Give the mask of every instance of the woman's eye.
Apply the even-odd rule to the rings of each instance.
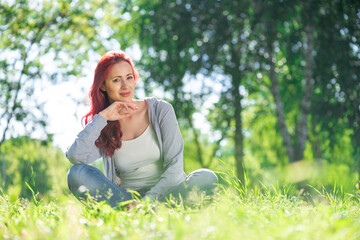
[[[134,77],[130,76],[126,79],[130,80]]]
[[[118,82],[119,80],[120,79],[117,78],[113,79],[113,82]]]

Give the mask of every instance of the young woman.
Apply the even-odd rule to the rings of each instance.
[[[134,100],[134,92],[139,76],[130,58],[123,51],[109,51],[99,61],[95,70],[94,80],[89,94],[91,102],[91,111],[84,116],[86,126],[78,135],[73,144],[68,149],[65,156],[74,164],[68,172],[68,186],[72,193],[80,199],[84,199],[88,194],[97,201],[106,200],[112,207],[116,207],[120,202],[130,200],[133,196],[129,190],[136,190],[144,198],[163,200],[171,195],[176,196],[180,194],[184,196],[195,186],[200,190],[211,191],[219,180],[212,171],[205,169],[196,170],[187,176],[183,169],[183,151],[184,145],[173,107],[165,101],[154,98],[147,98],[140,100]],[[106,178],[100,170],[87,164],[93,162],[102,157]]]

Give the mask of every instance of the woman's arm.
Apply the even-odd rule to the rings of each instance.
[[[100,135],[101,131],[107,124],[107,120],[103,116],[96,114],[92,120],[77,136],[73,143],[68,149],[66,153],[66,157],[70,160],[71,163],[76,164],[85,163],[83,164],[88,164],[95,161],[101,157],[100,150],[96,147],[95,142]]]
[[[148,197],[154,199],[158,197],[162,197],[170,188],[179,184],[186,179],[186,175],[183,169],[183,154],[184,144],[173,107],[169,103],[165,102],[161,102],[162,106],[158,116],[158,121],[161,133],[163,154],[164,164],[163,162],[164,171],[160,178],[159,182],[146,193],[144,198]]]
[[[116,121],[130,116],[133,111],[138,109],[135,104],[125,102],[115,101],[110,105],[99,113],[95,115],[91,122],[80,132],[72,145],[68,149],[66,153],[67,158],[69,159],[71,163],[76,164],[82,163],[87,164],[93,162],[101,157],[100,149],[96,147],[95,142],[98,138],[103,128],[107,125],[107,121]]]

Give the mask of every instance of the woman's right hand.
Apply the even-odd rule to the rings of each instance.
[[[138,108],[135,104],[127,102],[115,101],[110,105],[99,113],[99,115],[103,116],[107,121],[114,121],[119,120],[123,118],[129,117],[133,111],[138,109]]]

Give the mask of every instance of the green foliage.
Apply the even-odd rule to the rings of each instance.
[[[198,150],[199,150],[194,141],[192,129],[183,128],[181,128],[182,136],[184,140],[184,162],[185,172],[188,173],[197,169],[202,168],[209,168],[214,169],[215,165],[217,167],[218,165],[216,156],[213,156],[214,144],[208,140],[208,135],[202,134],[199,139],[201,142],[202,157],[203,162],[201,163],[198,158]],[[225,148],[223,151],[225,152]]]
[[[209,96],[216,99],[215,104],[208,109],[207,119],[212,127],[210,137],[214,149],[221,144],[219,151],[210,151],[204,137],[200,140],[202,147],[209,149],[201,153],[194,133],[194,140],[187,139],[192,145],[187,148],[187,159],[201,159],[196,154],[208,155],[215,152],[221,157],[225,140],[235,145],[231,149],[234,157],[223,159],[227,161],[240,156],[234,152],[242,143],[231,139],[238,129],[244,136],[244,157],[245,166],[250,169],[283,167],[289,162],[286,150],[283,137],[278,125],[279,119],[271,90],[270,63],[274,63],[274,73],[278,81],[280,96],[283,107],[286,128],[290,136],[290,145],[299,159],[312,159],[350,166],[356,170],[359,159],[359,132],[360,110],[358,73],[359,51],[359,4],[354,1],[205,1],[186,1],[132,1],[124,11],[131,13],[132,18],[130,22],[138,35],[137,40],[143,53],[140,65],[148,78],[144,88],[157,86],[172,94],[170,98],[177,110],[178,118],[187,120],[181,122],[184,128],[190,128],[189,132],[195,133],[196,129],[191,124],[193,114],[203,107]],[[189,93],[184,90],[189,78],[195,81],[203,81],[199,76],[207,75],[213,84],[221,83],[221,90],[203,85]],[[310,79],[312,89],[310,95],[311,109],[305,110],[302,101],[306,92],[304,78]],[[306,60],[309,35],[312,36],[314,48]],[[300,127],[299,121],[301,113],[309,117]],[[235,98],[237,88],[246,89],[241,94],[240,100]],[[240,104],[242,108],[242,113],[236,113],[235,109]],[[309,137],[299,139],[303,132]],[[269,45],[273,48],[270,59]],[[304,142],[305,150],[299,145]],[[310,27],[311,33],[305,30]],[[222,77],[214,77],[217,73]],[[156,81],[157,85],[149,84]],[[343,149],[343,154],[337,149]]]
[[[5,185],[1,186],[6,193],[10,195],[12,199],[19,197],[31,199],[38,194],[43,197],[50,197],[56,194],[64,194],[67,190],[67,181],[66,177],[70,164],[62,152],[58,149],[52,147],[50,142],[31,139],[27,137],[21,137],[8,140],[1,147],[2,156],[5,157],[6,164],[2,164],[2,174],[5,169],[6,174],[5,179]]]
[[[288,165],[288,163],[285,151],[283,147],[283,140],[281,137],[277,124],[277,120],[275,116],[275,105],[268,90],[265,89],[260,92],[250,95],[248,99],[249,103],[243,114],[244,124],[244,128],[247,133],[245,140],[245,163],[248,168],[253,169],[265,168]],[[264,106],[268,106],[265,109]]]
[[[37,127],[38,131],[42,130],[46,136],[46,115],[43,110],[44,100],[33,97],[35,92],[38,97],[48,83],[55,83],[72,80],[76,85],[76,79],[85,74],[92,56],[98,53],[102,54],[107,50],[113,49],[113,42],[118,43],[122,38],[114,39],[109,24],[116,20],[117,24],[121,24],[123,20],[116,14],[110,14],[109,11],[116,11],[115,4],[96,0],[88,1],[81,0],[77,1],[60,0],[56,1],[42,0],[36,1],[17,0],[13,1],[0,1],[0,23],[1,27],[0,38],[0,114],[1,118],[0,133],[0,146],[5,140],[18,135],[30,135]]]

